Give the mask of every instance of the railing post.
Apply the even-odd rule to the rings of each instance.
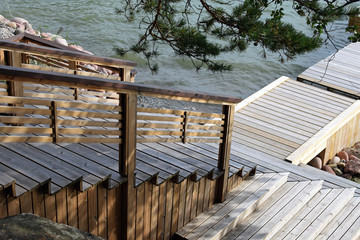
[[[225,173],[218,179],[215,200],[217,202],[222,202],[225,200],[227,191],[228,184],[229,170],[229,165],[231,146],[231,142],[233,127],[233,122],[235,110],[235,105],[223,105],[223,113],[225,116],[224,125],[223,140],[219,147],[218,164],[218,169]]]
[[[0,65],[6,65],[5,57],[5,53],[3,49],[2,51],[0,48]]]
[[[127,68],[120,68],[119,76],[120,76],[121,81],[130,82],[132,82],[133,79],[131,77],[131,69]]]
[[[136,200],[135,177],[134,173],[136,166],[136,137],[137,119],[136,121],[137,113],[137,95],[131,94],[120,94],[120,104],[122,107],[122,141],[119,147],[119,173],[127,178],[127,182],[123,189],[124,191],[122,197],[121,209],[122,213],[121,219],[121,223],[124,228],[121,232],[121,239],[135,239],[135,204]]]
[[[23,97],[23,83],[21,82],[8,81],[8,95],[10,96],[14,96]],[[13,51],[12,53],[7,56],[10,56],[10,59],[8,59],[8,62],[10,66],[19,67],[21,67],[22,59],[21,53],[16,51]]]

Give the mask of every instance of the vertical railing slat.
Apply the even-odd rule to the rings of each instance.
[[[57,109],[57,105],[56,101],[52,101],[51,104],[50,108],[51,112],[51,118],[52,122],[51,126],[52,130],[53,143],[58,143],[58,122]]]
[[[183,144],[187,143],[187,134],[188,118],[188,113],[186,110],[184,113],[183,128],[182,142],[185,143]]]

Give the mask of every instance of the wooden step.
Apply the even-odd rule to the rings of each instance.
[[[317,237],[316,240],[323,240],[327,239],[332,240],[338,239],[349,240],[354,239],[359,239],[360,235],[360,197],[353,197],[348,204],[344,204],[343,203],[344,207],[340,213],[335,216],[335,217]]]
[[[266,201],[252,214],[242,222],[240,223],[222,239],[230,240],[231,239],[270,239],[302,208],[320,191],[323,181],[302,181],[300,182],[287,182]]]
[[[258,174],[242,182],[242,184],[237,187],[228,194],[225,202],[215,205],[197,217],[178,231],[175,235],[175,239],[219,239],[234,228],[237,223],[241,221],[251,214],[256,208],[267,199],[286,182],[288,173],[270,173],[268,174]]]
[[[289,240],[296,239],[315,239],[320,232],[326,227],[327,227],[334,217],[338,215],[341,210],[346,206],[349,201],[353,198],[354,190],[353,188],[348,188],[344,189],[324,189],[320,191],[317,195],[310,200],[308,204],[301,209],[273,238],[276,239],[285,239]]]

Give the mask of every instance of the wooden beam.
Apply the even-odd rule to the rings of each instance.
[[[225,114],[225,118],[223,142],[219,146],[218,169],[225,173],[218,179],[215,200],[217,202],[223,202],[225,199],[227,191],[227,187],[229,174],[229,163],[231,147],[231,142],[233,127],[233,123],[235,110],[235,106],[229,105],[231,106],[225,105],[223,107],[223,114]]]
[[[166,88],[156,87],[140,84],[126,82],[122,82],[117,80],[107,79],[85,76],[71,75],[54,72],[50,72],[27,69],[4,66],[0,66],[0,77],[6,79],[13,81],[18,81],[36,83],[70,87],[99,90],[108,90],[126,94],[134,94],[169,99],[203,103],[232,105],[240,102],[242,99],[225,96],[213,95],[203,93],[179,91],[180,90]]]
[[[124,94],[120,96],[120,103],[123,109],[122,136],[122,143],[119,147],[119,171],[121,175],[127,177],[127,182],[124,191],[125,195],[122,204],[122,210],[121,222],[125,224],[124,228],[121,234],[121,239],[135,239],[135,214],[136,200],[135,177],[134,173],[136,166],[136,130],[137,126],[136,122],[137,108],[137,96],[130,94]]]

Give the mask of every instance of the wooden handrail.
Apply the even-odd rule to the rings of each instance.
[[[110,66],[115,67],[121,67],[121,66],[125,67],[134,68],[137,64],[133,62],[129,61],[112,58],[95,56],[80,52],[71,50],[63,49],[59,49],[48,47],[17,42],[6,40],[0,40],[0,49],[11,51],[19,51],[30,54],[40,55],[53,57],[58,58],[65,57],[70,60],[79,61],[90,62],[94,64]]]
[[[201,93],[189,92],[181,91],[168,88],[163,88],[157,87],[134,83],[122,82],[115,80],[84,76],[71,75],[62,73],[41,71],[7,66],[0,66],[0,79],[14,81],[27,82],[60,86],[65,86],[75,88],[81,88],[97,90],[114,91],[119,93],[141,95],[169,99],[186,101],[212,104],[231,105],[239,103],[242,99],[231,97]]]

